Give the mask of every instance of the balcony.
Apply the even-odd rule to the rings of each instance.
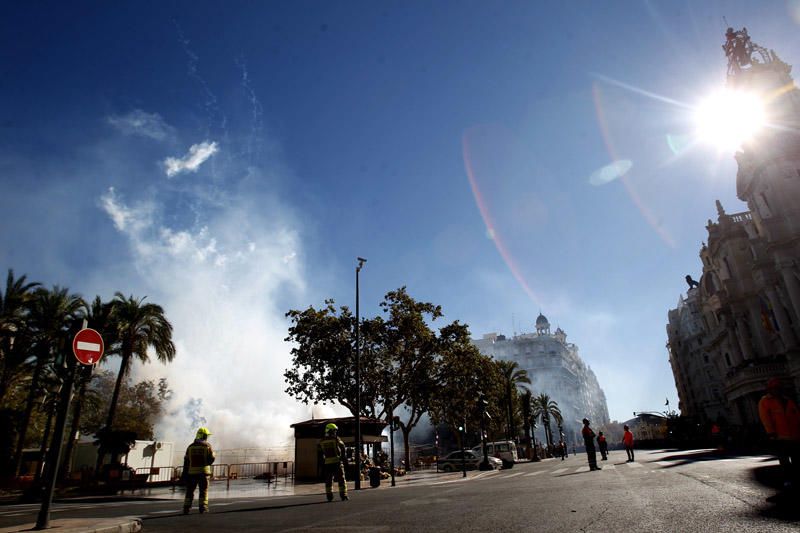
[[[770,359],[749,360],[728,371],[724,379],[726,397],[729,402],[747,394],[764,391],[767,380],[773,377],[781,377],[786,375],[786,365],[783,358],[768,358]]]

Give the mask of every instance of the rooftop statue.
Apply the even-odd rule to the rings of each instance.
[[[745,26],[740,30],[735,30],[730,26],[725,33],[726,41],[722,46],[728,61],[728,76],[738,74],[744,67],[748,67],[760,63],[769,63],[774,59],[768,50],[752,42]],[[755,52],[761,56],[761,60],[752,56]]]

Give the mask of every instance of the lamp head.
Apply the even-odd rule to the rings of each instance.
[[[363,266],[365,262],[366,264],[367,259],[361,257],[357,257],[358,265],[357,269],[360,270]]]

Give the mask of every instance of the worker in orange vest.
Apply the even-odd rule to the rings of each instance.
[[[624,425],[623,441],[622,441],[628,457],[627,462],[634,462],[634,438],[632,433],[630,430],[628,425]]]
[[[775,452],[784,471],[785,479],[784,488],[797,489],[800,482],[800,412],[796,403],[784,394],[781,382],[778,378],[772,378],[767,382],[766,393],[760,400],[758,405],[760,419]]]
[[[603,461],[607,460],[608,449],[608,445],[607,440],[602,431],[600,431],[597,438],[599,450]]]

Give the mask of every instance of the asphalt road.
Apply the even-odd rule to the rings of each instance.
[[[515,465],[514,469],[482,473],[473,472],[467,479],[452,474],[394,488],[368,489],[350,492],[350,501],[326,503],[322,494],[263,498],[212,499],[210,514],[181,516],[181,500],[148,500],[93,503],[89,501],[55,504],[53,516],[59,518],[141,516],[144,532],[207,531],[471,531],[576,531],[584,532],[637,531],[703,532],[800,531],[800,502],[766,503],[778,479],[777,461],[768,457],[720,457],[713,453],[697,451],[657,452],[638,451],[636,464],[625,463],[624,452],[612,452],[602,471],[589,473],[584,456]],[[0,508],[0,527],[22,521],[29,512],[34,518],[36,509],[30,506],[9,506]]]

